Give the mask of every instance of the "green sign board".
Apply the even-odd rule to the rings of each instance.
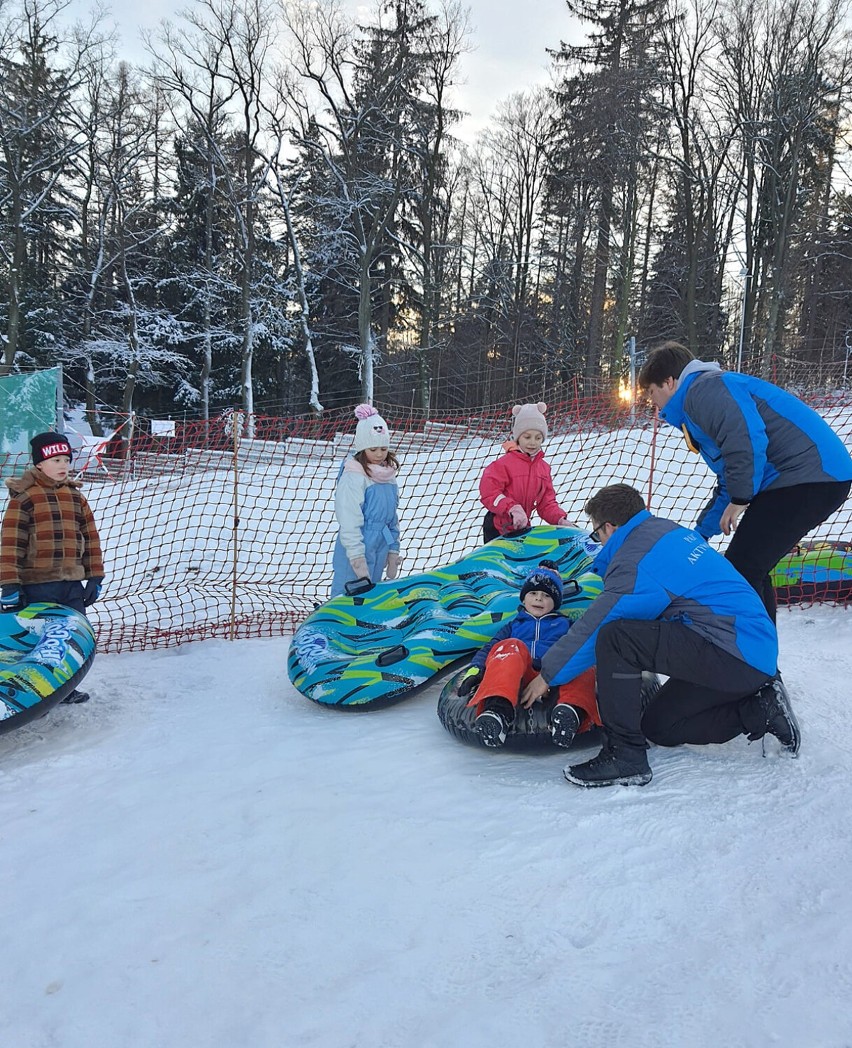
[[[40,371],[0,376],[0,456],[11,457],[21,454],[29,454],[29,439],[37,433],[57,429],[61,399],[62,369],[57,367]]]

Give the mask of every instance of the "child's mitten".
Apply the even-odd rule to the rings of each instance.
[[[387,559],[385,573],[386,580],[393,580],[397,578],[399,573],[402,558],[399,552],[395,551],[389,551]]]

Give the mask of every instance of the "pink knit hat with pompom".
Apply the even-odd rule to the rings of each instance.
[[[535,404],[516,405],[511,409],[514,420],[512,430],[512,438],[517,441],[520,435],[529,430],[540,431],[545,440],[548,434],[547,422],[544,416],[548,406],[543,401]]]
[[[354,454],[370,448],[388,448],[390,443],[390,434],[387,424],[374,407],[368,404],[360,404],[355,409],[354,414],[359,420],[356,427],[353,449]]]

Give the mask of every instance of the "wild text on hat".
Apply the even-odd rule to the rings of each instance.
[[[42,458],[48,458],[63,455],[68,455],[70,452],[70,445],[66,442],[48,444],[40,449]]]

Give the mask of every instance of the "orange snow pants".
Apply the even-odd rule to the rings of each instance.
[[[530,652],[523,642],[513,638],[509,638],[498,643],[489,653],[486,661],[484,674],[475,694],[467,705],[476,707],[476,715],[482,713],[486,698],[499,697],[507,699],[513,707],[517,707],[522,689],[539,674],[533,667]],[[595,670],[593,666],[568,683],[558,687],[556,702],[574,705],[581,713],[580,733],[594,726],[601,726],[601,721],[597,706]]]

